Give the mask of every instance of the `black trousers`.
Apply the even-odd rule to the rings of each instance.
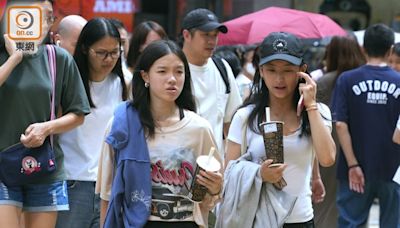
[[[164,222],[152,221],[148,221],[144,227],[145,228],[198,228],[199,226],[194,222]]]
[[[313,219],[307,222],[301,223],[288,223],[284,224],[283,228],[314,228],[314,221]]]

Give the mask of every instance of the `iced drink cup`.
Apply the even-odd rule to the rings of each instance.
[[[266,155],[267,159],[271,159],[273,160],[272,164],[283,164],[284,162],[283,145],[283,122],[277,121],[269,121],[271,122],[267,122],[261,123],[262,130]]]
[[[206,187],[197,183],[197,175],[199,174],[200,170],[214,172],[220,171],[221,165],[218,160],[213,157],[213,155],[210,159],[208,155],[202,155],[197,158],[196,162],[197,164],[196,169],[194,174],[190,192],[188,197],[192,200],[198,202],[202,201],[204,199],[205,195],[208,191]]]
[[[260,124],[262,131],[264,143],[265,150],[267,159],[273,159],[272,163],[270,167],[278,166],[284,163],[283,137],[283,122],[279,121],[269,121]],[[280,190],[287,185],[283,178],[278,182],[273,185]]]

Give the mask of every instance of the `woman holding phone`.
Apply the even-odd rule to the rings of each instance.
[[[290,195],[298,198],[283,227],[313,227],[313,214],[310,182],[311,182],[313,162],[316,157],[322,166],[329,166],[334,163],[335,155],[335,145],[330,133],[331,127],[331,115],[328,107],[316,102],[316,84],[306,72],[307,66],[303,61],[302,45],[298,38],[289,33],[277,32],[266,37],[260,46],[258,51],[259,65],[255,75],[254,84],[250,96],[239,109],[234,116],[229,130],[225,161],[226,166],[232,160],[238,159],[241,154],[241,143],[247,144],[247,151],[251,156],[251,161],[259,164],[259,172],[263,183],[278,183],[283,177],[288,185],[281,190]],[[268,106],[270,110],[270,121],[283,121],[283,139],[284,163],[277,166],[271,167],[273,161],[266,156],[260,123],[265,122],[266,115],[265,110]],[[299,100],[304,100],[299,104],[304,104],[304,109],[297,109]],[[246,127],[246,134],[242,134],[242,126]],[[231,189],[224,189],[225,193]],[[243,205],[249,207],[253,205]]]

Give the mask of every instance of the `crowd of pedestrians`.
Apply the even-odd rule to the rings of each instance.
[[[56,171],[35,182],[18,186],[7,186],[0,178],[0,227],[80,228],[159,227],[274,227],[295,228],[332,227],[349,228],[366,226],[371,205],[377,198],[380,206],[380,227],[400,228],[400,185],[391,179],[400,166],[400,43],[394,44],[394,31],[382,24],[371,25],[366,30],[362,48],[351,35],[332,38],[326,49],[324,74],[316,81],[309,73],[302,40],[292,34],[279,31],[271,33],[258,45],[223,47],[216,52],[219,33],[229,33],[228,29],[209,9],[195,9],[187,13],[182,20],[178,42],[172,41],[160,24],[152,21],[144,21],[136,26],[131,38],[122,23],[116,19],[94,18],[88,21],[77,15],[66,16],[59,22],[54,34],[49,32],[53,22],[53,0],[29,1],[25,2],[43,8],[42,36],[36,54],[27,54],[17,50],[15,41],[6,34],[0,40],[0,105],[5,108],[0,114],[0,154],[17,143],[32,149],[50,143],[55,154]],[[267,155],[264,141],[267,122],[282,122],[283,162],[278,164]],[[218,171],[198,170],[198,158],[203,155],[212,156],[222,165]],[[192,188],[194,182],[203,186],[206,193],[201,201],[193,201]],[[55,48],[55,78],[51,75],[51,45]],[[53,94],[55,111],[52,119],[52,100]]]

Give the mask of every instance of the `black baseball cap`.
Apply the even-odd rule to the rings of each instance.
[[[302,43],[299,38],[292,34],[284,32],[272,32],[264,39],[260,46],[260,50],[259,52],[260,56],[260,60],[259,64],[260,66],[268,62],[275,60],[283,60],[292,63],[292,64],[300,66],[302,62],[304,53],[302,47]]]
[[[207,9],[202,8],[198,8],[189,12],[183,19],[182,28],[185,29],[192,29],[194,28],[207,32],[217,29],[221,32],[223,33],[227,33],[228,31],[227,27],[219,22],[218,19],[214,13]]]

